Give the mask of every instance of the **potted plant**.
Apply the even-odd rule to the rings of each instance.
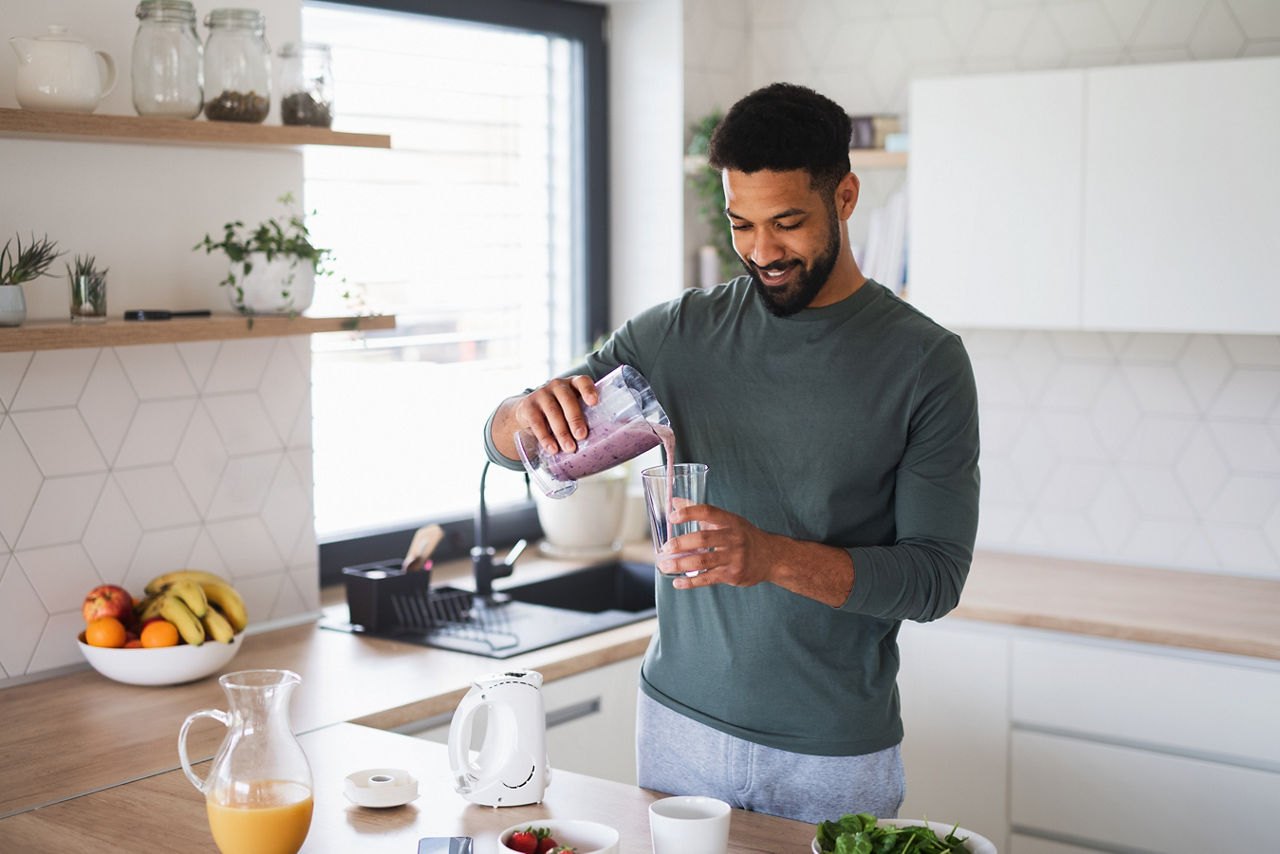
[[[56,243],[46,236],[38,240],[32,235],[30,242],[24,246],[19,235],[7,241],[0,250],[0,326],[20,326],[26,317],[26,304],[22,284],[48,274],[48,269],[56,258],[62,255],[56,249]]]
[[[699,203],[698,215],[711,229],[711,239],[709,244],[703,248],[703,254],[712,249],[719,264],[719,281],[725,281],[738,273],[738,261],[725,220],[725,199],[721,174],[706,164],[711,135],[724,116],[717,109],[690,126],[691,140],[686,150],[689,165],[686,170],[686,183],[697,195]],[[708,282],[702,280],[701,285],[707,286]],[[707,276],[699,269],[703,279]]]
[[[301,214],[293,210],[294,198],[290,192],[277,199],[288,211],[285,218],[270,218],[249,231],[242,221],[226,222],[221,240],[216,241],[208,234],[192,250],[204,249],[207,255],[221,249],[229,261],[228,275],[219,284],[229,288],[231,305],[242,314],[297,314],[311,305],[316,275],[331,275],[323,266],[332,251],[314,246],[309,231]]]
[[[76,255],[74,261],[74,267],[70,264],[66,264],[67,276],[71,286],[71,309],[70,314],[72,322],[103,322],[107,319],[106,298],[106,276],[108,269],[97,270],[94,256],[82,256]]]

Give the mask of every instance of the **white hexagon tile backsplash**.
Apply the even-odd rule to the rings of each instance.
[[[1069,332],[969,330],[962,333],[975,368],[981,406],[982,492],[979,547],[991,549],[1280,579],[1280,336],[1113,334]]]
[[[307,338],[283,338],[0,354],[0,680],[81,663],[74,642],[83,594],[98,583],[118,583],[136,593],[155,573],[186,566],[204,568],[235,580],[255,620],[280,619],[315,611],[320,603],[311,489],[310,360]]]

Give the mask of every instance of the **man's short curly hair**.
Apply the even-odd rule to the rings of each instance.
[[[852,121],[843,108],[830,99],[809,88],[789,83],[774,83],[751,92],[734,104],[713,132],[709,147],[709,163],[712,168],[746,172],[803,170],[809,173],[813,188],[829,194],[850,169],[849,154]]]

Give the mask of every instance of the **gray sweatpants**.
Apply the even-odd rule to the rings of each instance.
[[[640,691],[637,706],[637,761],[639,786],[675,795],[700,795],[720,798],[735,807],[812,823],[837,819],[847,813],[869,813],[880,818],[895,818],[905,795],[905,781],[899,745],[862,756],[824,756],[793,753],[759,745],[721,732],[668,709]]]

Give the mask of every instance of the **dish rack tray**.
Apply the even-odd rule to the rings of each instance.
[[[413,641],[419,643],[465,649],[472,646],[492,652],[514,649],[520,645],[520,636],[513,628],[509,609],[490,605],[471,591],[447,586],[430,587],[430,570],[405,572],[395,563],[385,562],[343,568],[352,631]]]

